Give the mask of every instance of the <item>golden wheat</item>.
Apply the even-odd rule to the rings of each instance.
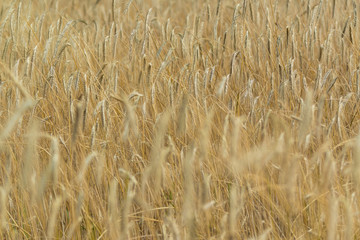
[[[0,239],[356,239],[360,238],[359,203],[360,166],[359,103],[359,46],[358,1],[317,0],[242,0],[183,0],[128,0],[50,1],[4,0],[0,5]]]

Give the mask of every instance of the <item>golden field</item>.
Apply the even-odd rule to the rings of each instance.
[[[360,42],[359,1],[335,0],[201,0],[197,1],[155,0],[54,0],[48,1],[4,0],[0,6],[0,239],[302,239],[360,239],[359,203],[360,169],[359,105],[360,95]]]

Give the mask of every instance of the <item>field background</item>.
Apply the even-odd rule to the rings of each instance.
[[[360,42],[359,2],[348,0],[240,0],[181,0],[112,0],[53,0],[49,1],[4,0],[0,4],[0,238],[5,239],[360,239],[359,204],[360,164],[359,111],[360,86],[359,52]]]

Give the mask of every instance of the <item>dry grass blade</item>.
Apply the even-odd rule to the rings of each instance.
[[[59,213],[60,207],[62,203],[62,199],[63,198],[60,197],[56,198],[52,205],[50,216],[47,229],[47,238],[50,239],[54,238],[55,229],[56,225],[55,225],[57,220],[57,216]]]
[[[338,201],[334,195],[329,201],[329,212],[328,223],[327,230],[328,228],[327,238],[328,240],[332,240],[337,239],[337,227],[336,229],[338,218]]]
[[[131,130],[135,136],[138,136],[138,129],[137,120],[137,116],[135,112],[134,106],[130,103],[129,99],[133,98],[136,95],[130,95],[129,97],[121,96],[123,97],[118,97],[114,95],[111,95],[111,97],[119,101],[123,104],[126,114],[124,126],[124,129],[122,135],[123,140],[127,140]]]
[[[33,99],[26,89],[24,87],[17,79],[3,62],[0,61],[0,67],[3,72],[4,73],[9,77],[10,77],[15,86],[19,89],[21,93],[26,99],[31,100]]]
[[[2,130],[0,136],[0,143],[2,143],[10,134],[17,124],[19,120],[24,114],[24,113],[32,107],[34,106],[33,101],[29,100],[28,100],[23,103],[23,104],[19,106],[17,110]]]
[[[182,98],[181,104],[179,110],[177,114],[177,126],[176,131],[178,136],[184,135],[184,134],[186,131],[186,121],[187,111],[188,97],[185,93]]]
[[[7,200],[9,196],[8,195],[10,190],[8,186],[1,186],[0,189],[0,224],[1,232],[6,228],[8,227],[7,213],[8,209],[7,211],[8,200]]]
[[[72,132],[72,138],[71,136],[72,141],[72,145],[74,145],[76,141],[76,137],[78,136],[80,129],[81,131],[80,125],[84,116],[84,102],[82,98],[81,101],[77,103],[76,104],[75,115]]]
[[[184,168],[183,172],[184,176],[184,194],[183,217],[184,225],[186,226],[187,236],[188,239],[194,239],[196,236],[195,210],[196,211],[194,202],[195,200],[195,192],[193,175],[193,171],[196,148],[190,148],[185,157],[184,162]]]
[[[170,152],[170,148],[164,146],[165,133],[166,133],[170,117],[168,112],[163,112],[155,125],[155,133],[151,149],[150,156],[151,163],[145,170],[142,181],[142,192],[145,193],[145,186],[150,184],[151,187],[155,193],[161,190],[164,183],[164,166],[163,166],[167,157]]]
[[[81,168],[79,173],[77,177],[77,181],[80,182],[83,180],[85,173],[92,160],[97,157],[98,154],[95,152],[93,152],[89,154],[84,161]]]
[[[305,143],[305,139],[307,134],[309,133],[312,122],[312,97],[312,92],[310,91],[309,90],[306,94],[305,102],[303,103],[302,110],[302,118],[301,116],[302,121],[301,121],[299,129],[299,143],[301,144]]]

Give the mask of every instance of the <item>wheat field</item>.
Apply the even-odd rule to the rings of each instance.
[[[360,163],[359,111],[360,89],[360,24],[358,14],[360,2],[356,0],[132,0],[55,0],[47,1],[25,0],[3,0],[0,7],[0,239],[318,239],[360,239],[359,203]]]

